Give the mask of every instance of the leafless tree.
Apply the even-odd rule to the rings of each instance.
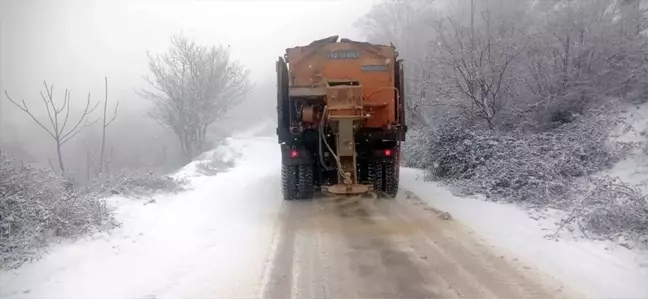
[[[646,196],[638,190],[613,182],[612,178],[594,179],[593,175],[610,168],[629,152],[639,154],[639,145],[617,144],[610,141],[610,129],[619,126],[620,110],[626,110],[632,104],[645,103],[648,99],[648,15],[645,0],[439,0],[446,4],[437,14],[416,20],[402,13],[407,2],[384,0],[380,14],[374,14],[374,25],[364,29],[368,37],[385,36],[417,41],[433,41],[423,49],[428,59],[421,67],[430,74],[406,79],[425,94],[417,104],[421,107],[432,106],[432,113],[424,115],[432,120],[412,135],[404,145],[404,159],[412,167],[428,168],[429,177],[442,180],[463,194],[481,193],[491,200],[507,199],[528,205],[573,209],[579,213],[563,222],[576,222],[592,235],[646,240]],[[401,30],[405,27],[414,28],[430,21],[438,22],[429,33],[424,31]],[[495,130],[475,126],[475,121],[483,122]],[[401,49],[409,44],[401,42],[396,46]]]
[[[65,175],[66,169],[64,163],[62,151],[62,146],[74,137],[85,128],[96,122],[97,120],[90,122],[88,120],[91,113],[98,107],[99,101],[92,107],[91,102],[90,93],[88,93],[87,101],[83,112],[76,123],[68,128],[68,122],[70,119],[70,93],[66,88],[63,103],[59,106],[55,103],[53,95],[53,85],[48,86],[45,81],[44,83],[46,94],[40,92],[41,98],[46,108],[49,124],[46,124],[46,121],[39,120],[31,111],[24,100],[19,103],[11,98],[5,89],[5,94],[8,100],[17,107],[30,116],[33,121],[45,131],[54,141],[56,145],[57,157],[61,173]]]
[[[116,103],[114,112],[112,118],[107,122],[107,114],[108,92],[108,88],[107,77],[105,77],[105,96],[103,112],[102,140],[101,147],[99,165],[99,174],[103,173],[104,167],[104,154],[105,150],[106,132],[107,127],[116,119],[118,106],[119,106],[119,102]]]
[[[433,80],[428,84],[434,86],[438,98],[434,99],[434,105],[445,105],[457,108],[483,119],[492,130],[495,126],[494,120],[499,110],[510,97],[510,93],[515,79],[511,74],[512,65],[526,47],[527,42],[514,24],[491,19],[489,12],[481,16],[485,25],[480,29],[476,29],[472,20],[467,26],[452,16],[438,21],[435,27],[437,36],[436,40],[430,43],[431,47],[427,66],[434,70]]]
[[[525,88],[530,94],[531,101],[522,112],[576,113],[583,114],[605,103],[609,97],[629,98],[633,92],[644,90],[648,83],[645,78],[648,73],[645,66],[648,59],[648,40],[640,33],[646,29],[646,11],[635,6],[630,13],[627,6],[637,4],[633,1],[583,0],[561,1],[561,7],[538,19],[534,41],[523,55],[526,66],[526,74],[522,73]]]
[[[140,91],[141,95],[152,102],[154,106],[149,114],[153,118],[159,123],[173,130],[181,143],[182,149],[186,156],[191,159],[204,150],[205,138],[208,128],[228,112],[234,105],[238,104],[244,94],[248,91],[250,86],[248,78],[249,72],[236,61],[230,57],[229,47],[217,46],[208,47],[198,45],[181,34],[171,36],[171,47],[168,53],[161,55],[149,55],[149,68],[153,77],[146,77],[150,88]]]
[[[430,69],[424,65],[428,41],[434,38],[432,27],[436,18],[437,11],[434,7],[434,1],[420,0],[406,1],[402,0],[384,1],[373,6],[371,10],[354,24],[366,33],[369,42],[395,45],[399,54],[399,58],[405,59],[406,94],[405,92],[407,120],[409,126],[415,129],[425,127],[426,120],[423,103],[429,94],[427,82],[430,75]]]
[[[92,155],[90,148],[87,143],[88,142],[82,141],[83,147],[86,155],[85,174],[85,178],[86,182],[89,182],[92,178],[93,171],[92,170],[93,166]]]

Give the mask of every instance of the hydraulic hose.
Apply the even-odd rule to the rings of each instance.
[[[319,147],[318,145],[320,163],[327,171],[334,170],[334,168],[330,166],[327,165],[324,160],[322,146],[322,142],[325,138],[324,137],[324,127],[325,119],[323,115],[322,118],[320,122],[319,131],[320,138],[319,139]]]
[[[339,158],[332,149],[324,136],[323,131],[324,124],[327,114],[328,111],[326,106],[325,105],[322,115],[322,117],[320,125],[320,133],[321,141],[323,141],[326,146],[330,152],[333,156],[337,164],[338,168],[338,172],[342,177],[346,179],[351,179],[343,172],[341,162]],[[320,153],[321,151],[321,142],[320,143]]]

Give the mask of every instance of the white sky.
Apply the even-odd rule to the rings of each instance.
[[[230,44],[233,55],[252,71],[252,78],[257,84],[274,86],[274,63],[277,57],[283,55],[285,48],[305,44],[317,39],[337,34],[354,39],[361,39],[361,35],[353,28],[353,23],[371,7],[372,0],[326,1],[176,0],[0,0],[0,90],[8,89],[15,98],[25,98],[31,101],[36,97],[44,79],[60,90],[67,87],[73,91],[73,100],[83,99],[90,90],[99,100],[103,90],[103,77],[108,76],[113,96],[134,97],[132,90],[143,86],[142,76],[147,73],[146,50],[158,53],[167,49],[170,35],[182,31],[202,44]],[[3,95],[0,110],[8,109]],[[271,94],[267,100],[275,101]]]

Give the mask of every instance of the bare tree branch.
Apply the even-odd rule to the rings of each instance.
[[[24,112],[54,140],[56,146],[57,156],[60,171],[64,174],[66,170],[63,159],[62,150],[62,146],[74,137],[86,127],[92,125],[95,121],[88,123],[88,118],[93,111],[98,107],[98,102],[91,108],[90,94],[89,93],[85,109],[77,122],[70,130],[65,130],[70,116],[70,94],[68,90],[65,90],[63,102],[58,108],[54,100],[53,94],[54,86],[48,86],[46,82],[43,82],[46,93],[39,92],[47,113],[49,122],[49,128],[44,125],[30,110],[24,100],[19,104],[11,98],[5,89],[5,95],[9,101]],[[85,125],[80,126],[81,122]]]
[[[5,89],[5,94],[8,100],[17,107],[29,115],[35,122],[37,124],[44,130],[53,138],[55,138],[55,135],[38,120],[29,110],[25,102],[23,100],[21,105],[16,102],[11,98],[6,90]]]
[[[106,138],[106,130],[109,125],[116,119],[118,107],[119,107],[119,101],[116,103],[114,112],[112,118],[107,122],[107,116],[108,94],[108,84],[107,77],[105,77],[105,95],[103,111],[102,139],[101,146],[99,165],[99,174],[103,173],[104,167],[104,157]]]

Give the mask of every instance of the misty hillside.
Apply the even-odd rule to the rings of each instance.
[[[423,171],[426,181],[441,185],[455,196],[515,205],[526,211],[543,215],[558,213],[557,231],[568,231],[581,238],[615,242],[634,251],[647,250],[648,239],[648,0],[438,0],[330,2],[164,1],[9,0],[0,2],[0,269],[15,269],[41,258],[51,245],[114,230],[122,225],[115,206],[122,198],[135,199],[138,205],[156,204],[158,196],[172,196],[198,188],[191,176],[217,176],[236,168],[241,154],[227,152],[233,145],[264,146],[276,141],[277,97],[275,63],[286,49],[332,35],[379,44],[393,44],[405,64],[405,102],[408,133],[402,148],[401,167]],[[252,152],[259,161],[281,159],[273,152],[264,157],[258,148]],[[240,183],[243,189],[257,189]]]
[[[361,22],[373,41],[395,41],[402,56],[409,62],[409,102],[410,139],[405,145],[407,166],[426,168],[429,179],[444,181],[459,194],[481,194],[494,201],[512,201],[528,207],[548,207],[573,210],[567,221],[592,234],[615,238],[622,236],[645,244],[647,207],[645,172],[647,121],[645,111],[648,98],[648,69],[646,51],[646,4],[641,1],[545,1],[541,3],[502,0],[459,4],[452,8],[425,1],[402,3],[384,3],[376,7]],[[637,138],[613,138],[620,134],[627,137],[632,133]]]

